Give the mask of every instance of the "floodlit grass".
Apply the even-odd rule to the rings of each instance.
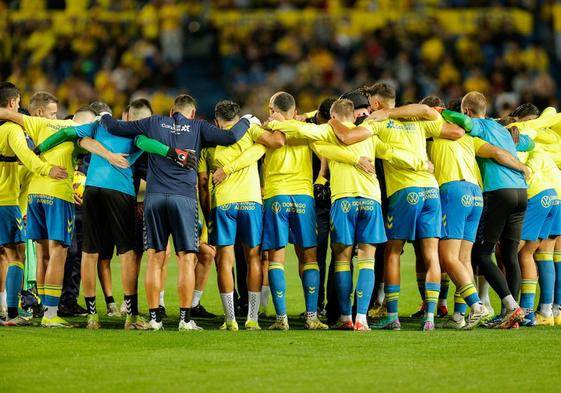
[[[102,317],[103,330],[97,331],[84,330],[85,318],[73,319],[83,328],[51,330],[36,328],[0,328],[0,392],[51,391],[98,392],[129,391],[229,391],[233,392],[274,391],[380,391],[384,392],[429,391],[559,392],[561,381],[561,328],[539,328],[499,331],[480,329],[471,332],[438,330],[429,334],[418,331],[418,321],[402,317],[404,328],[401,332],[376,331],[364,333],[327,331],[317,332],[304,331],[297,316],[303,309],[303,299],[294,257],[292,253],[287,270],[288,285],[287,298],[292,330],[285,332],[223,332],[216,330],[222,319],[199,322],[207,330],[200,332],[177,332],[176,268],[174,259],[170,262],[166,293],[166,304],[169,316],[163,332],[126,332],[122,330],[123,319]],[[403,255],[401,313],[404,317],[415,311],[419,303],[415,280],[413,253],[409,250]],[[222,314],[213,271],[202,302],[210,311]],[[116,299],[121,299],[119,265],[115,259],[113,274]],[[103,298],[100,291],[98,296],[99,312],[104,313]],[[141,309],[146,310],[144,293],[141,289]],[[271,322],[270,318],[260,323],[264,328]],[[451,285],[449,298],[451,307],[453,289]]]

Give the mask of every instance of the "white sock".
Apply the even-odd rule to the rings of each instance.
[[[220,295],[222,302],[225,318],[226,322],[236,321],[235,320],[235,312],[234,305],[233,292],[228,292],[230,293],[221,293]]]
[[[284,314],[280,315],[276,315],[276,320],[277,322],[281,322],[285,321],[288,322],[287,314]]]
[[[340,320],[345,322],[348,321],[352,321],[352,315],[341,315],[340,318]]]
[[[165,307],[164,296],[164,292],[166,292],[162,290],[161,292],[160,290],[159,299],[159,305],[163,307]]]
[[[261,307],[266,308],[267,308],[269,302],[270,288],[269,286],[262,286],[261,288],[260,299],[260,303]]]
[[[5,289],[4,291],[0,292],[0,308],[5,309],[7,309],[7,293]]]
[[[58,306],[53,306],[55,307],[48,307],[45,311],[44,316],[49,319],[53,319],[52,318],[57,316],[58,308]]]
[[[355,323],[362,323],[363,325],[367,325],[367,321],[366,314],[356,313]]]
[[[553,314],[554,316],[558,316],[561,312],[561,306],[558,304],[553,304]]]
[[[317,311],[313,312],[310,312],[306,311],[306,319],[317,319]]]
[[[381,283],[378,288],[378,290],[376,294],[376,303],[380,305],[382,305],[385,297],[384,289],[384,285],[385,284]]]
[[[477,291],[479,295],[481,301],[484,305],[488,305],[490,304],[489,291],[490,286],[484,276],[480,275],[481,276],[477,276]]]
[[[256,292],[248,291],[248,313],[247,318],[248,320],[257,321],[258,319],[261,292]]]
[[[540,307],[540,314],[541,314],[546,317],[551,317],[553,314],[553,305],[551,304],[541,304]]]
[[[513,310],[519,307],[516,301],[513,297],[512,295],[509,295],[502,299],[502,303],[506,308],[509,311]]]
[[[429,312],[425,313],[425,318],[427,321],[431,321],[434,322],[434,313],[427,313]]]
[[[193,308],[198,306],[200,304],[200,300],[203,294],[203,291],[200,291],[195,289],[193,294],[192,305]]]

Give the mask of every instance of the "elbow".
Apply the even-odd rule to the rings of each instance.
[[[422,105],[423,115],[424,119],[432,121],[437,120],[438,120],[439,116],[437,111],[433,108],[427,105],[423,104]]]
[[[285,139],[283,135],[281,134],[277,136],[271,141],[271,148],[277,149],[285,146]]]

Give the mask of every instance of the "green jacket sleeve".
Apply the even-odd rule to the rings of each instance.
[[[60,130],[46,139],[46,140],[39,144],[38,149],[39,153],[43,153],[57,146],[62,143],[70,141],[75,141],[78,137],[76,130],[72,127],[67,127],[69,128],[64,128]]]
[[[473,128],[473,124],[472,119],[468,116],[461,113],[445,109],[441,114],[444,120],[450,123],[455,124],[463,128],[466,132],[470,132]]]

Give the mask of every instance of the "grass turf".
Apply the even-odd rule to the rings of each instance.
[[[438,330],[429,334],[417,331],[419,321],[403,318],[405,329],[399,332],[376,331],[363,333],[329,331],[319,332],[304,331],[297,316],[304,308],[294,255],[290,253],[287,271],[287,302],[292,330],[285,332],[222,332],[217,330],[221,319],[200,322],[207,330],[200,332],[177,332],[176,264],[172,258],[166,289],[166,304],[169,316],[164,332],[123,332],[121,319],[102,317],[104,329],[97,331],[82,329],[0,328],[0,392],[44,391],[82,391],[86,392],[129,391],[279,391],[340,391],[344,389],[372,391],[378,389],[388,392],[443,390],[459,392],[488,391],[558,391],[561,381],[561,328],[533,328],[504,331],[480,329],[468,332]],[[413,254],[409,248],[402,258],[402,291],[400,310],[402,315],[409,315],[418,308],[419,300],[415,282]],[[202,302],[210,311],[222,314],[214,271],[209,280]],[[119,263],[115,260],[113,264],[113,279],[116,299],[121,299]],[[98,301],[100,314],[104,312],[103,298],[99,292]],[[140,291],[141,310],[146,310],[144,293]],[[454,288],[451,284],[449,299],[451,303]],[[85,325],[83,317],[73,321]],[[260,323],[265,328],[272,318]]]

